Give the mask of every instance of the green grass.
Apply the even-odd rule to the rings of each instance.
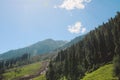
[[[41,75],[33,79],[34,80],[46,80],[45,74]]]
[[[86,74],[86,76],[81,80],[119,80],[115,77],[113,77],[113,65],[112,64],[108,64],[108,65],[103,66],[98,69],[95,71],[94,71],[91,73]]]
[[[7,70],[3,75],[3,76],[5,80],[11,80],[15,78],[27,75],[33,74],[38,71],[39,67],[40,69],[41,64],[42,63],[38,62],[36,63],[35,63],[27,65],[20,67]]]

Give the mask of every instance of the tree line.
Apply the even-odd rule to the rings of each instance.
[[[29,64],[30,54],[28,53],[27,53],[23,54],[23,55],[19,57],[13,58],[6,60],[0,60],[0,74],[4,73],[4,71],[10,68],[12,68],[20,66],[27,64]],[[0,79],[2,79],[2,75],[0,75]]]

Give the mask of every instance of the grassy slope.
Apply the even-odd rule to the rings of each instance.
[[[7,72],[3,74],[3,75],[5,79],[6,80],[11,80],[18,77],[25,76],[25,75],[34,74],[36,72],[38,72],[36,71],[40,68],[41,64],[42,63],[39,62],[35,63],[23,66],[24,67],[15,68],[5,71]]]
[[[91,73],[86,74],[86,76],[81,80],[119,80],[117,78],[113,77],[113,65],[112,64],[108,64],[108,65],[103,66],[98,69],[95,71],[94,71]]]
[[[94,71],[91,73],[86,74],[86,76],[81,80],[119,80],[115,77],[113,77],[113,65],[112,64],[108,64],[108,65],[103,66],[98,69],[95,71]],[[45,77],[45,75],[42,75],[38,77],[33,79],[34,80],[46,80]],[[64,77],[59,80],[68,80],[66,79],[65,78],[65,77]]]

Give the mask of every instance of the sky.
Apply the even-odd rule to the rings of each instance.
[[[108,21],[108,19],[115,16],[117,11],[120,11],[120,0],[0,0],[0,53],[2,53],[12,49],[16,49],[31,45],[39,41],[51,38],[55,40],[65,40],[69,41],[74,38],[78,36],[83,35],[87,33],[91,30],[94,30],[95,27],[97,27],[103,23]]]

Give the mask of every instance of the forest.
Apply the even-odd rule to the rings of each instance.
[[[118,64],[119,65],[115,66],[115,73],[119,78],[120,80],[120,74],[119,76],[120,70],[120,50],[120,12],[117,12],[117,15],[113,18],[111,18],[107,21],[109,22],[104,23],[88,33],[85,36],[82,40],[68,48],[64,50],[59,51],[58,55],[53,59],[51,59],[48,69],[47,73],[46,71],[46,76],[47,80],[59,80],[63,77],[64,77],[68,80],[78,80],[82,79],[85,75],[85,73],[88,73],[93,71],[97,69],[101,66],[106,64],[113,63],[114,65]]]

